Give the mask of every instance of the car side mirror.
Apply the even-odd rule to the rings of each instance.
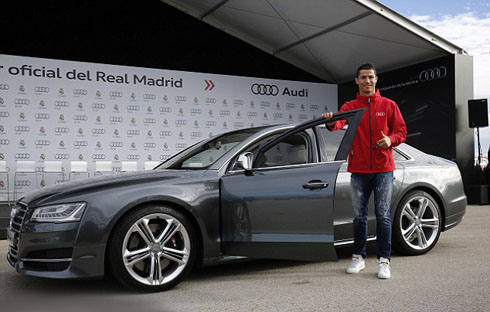
[[[239,155],[237,162],[237,167],[243,169],[247,171],[251,171],[252,169],[253,154],[250,152],[246,152],[244,153]]]

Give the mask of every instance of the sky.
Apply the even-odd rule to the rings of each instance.
[[[474,99],[486,99],[490,102],[490,50],[490,0],[379,0],[385,5],[454,44],[464,49],[469,55],[473,56],[474,70]],[[480,138],[483,156],[487,156],[490,145],[490,127],[480,128]],[[478,153],[476,148],[477,140],[475,134],[475,156]]]

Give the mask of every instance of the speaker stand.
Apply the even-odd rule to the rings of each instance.
[[[480,141],[479,127],[476,127],[477,131],[477,142],[478,146],[477,144],[478,150],[478,165],[481,169],[481,157],[482,153]]]

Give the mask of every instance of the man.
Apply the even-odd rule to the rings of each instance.
[[[392,148],[406,141],[406,126],[398,107],[395,102],[381,96],[378,90],[376,90],[377,74],[375,67],[371,64],[362,64],[357,70],[355,81],[358,86],[357,98],[347,102],[341,107],[340,112],[362,108],[366,108],[356,133],[349,153],[348,170],[351,174],[351,196],[354,213],[353,229],[354,233],[354,243],[352,261],[346,273],[353,274],[358,273],[365,268],[367,229],[368,204],[370,196],[374,192],[375,213],[377,222],[377,234],[376,248],[378,263],[378,278],[386,279],[391,277],[390,261],[391,257],[391,200],[393,184],[393,173],[395,166],[393,158]],[[332,131],[340,129],[345,125],[345,121],[337,121],[335,122],[327,122],[327,128]],[[321,115],[328,120],[333,117],[333,112],[328,112]]]

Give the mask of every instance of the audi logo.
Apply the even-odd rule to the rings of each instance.
[[[35,92],[38,93],[48,93],[50,89],[48,88],[50,87],[46,87],[36,86],[34,89]]]
[[[111,123],[118,123],[123,122],[123,118],[121,117],[110,117],[110,119],[109,119]]]
[[[295,109],[296,108],[296,104],[292,103],[287,103],[286,106],[286,108],[291,109]]]
[[[319,109],[319,105],[312,104],[311,106],[310,104],[310,109],[313,110],[318,110]]]
[[[15,128],[14,126],[14,131],[17,132],[28,132],[30,131],[30,127],[28,126],[16,126]]]
[[[441,66],[435,68],[424,70],[419,74],[419,79],[421,82],[432,81],[430,80],[435,80],[446,77],[447,73],[447,69],[445,66]]]
[[[257,117],[258,113],[257,115],[257,112],[248,112],[247,115],[249,117]]]
[[[187,120],[175,120],[175,124],[178,126],[188,125],[187,124]]]
[[[32,156],[28,153],[16,153],[14,156],[15,159],[30,159],[31,157]]]
[[[176,96],[175,99],[175,101],[182,102],[187,101],[187,97],[185,96]]]
[[[161,155],[160,158],[160,160],[166,160],[172,157],[172,155]]]
[[[54,158],[57,160],[66,160],[70,158],[70,155],[69,154],[65,154],[57,153],[59,154],[55,154]]]
[[[170,131],[160,131],[160,133],[159,133],[161,137],[168,137],[172,136],[172,132]]]
[[[73,144],[76,147],[84,147],[88,146],[88,141],[74,141]]]
[[[276,96],[279,92],[279,88],[275,85],[259,84],[256,83],[251,86],[251,90],[253,94],[258,95]]]
[[[271,105],[271,103],[270,102],[262,101],[261,104],[261,108],[263,108],[270,107]],[[250,106],[253,107],[253,105]]]
[[[9,145],[10,141],[7,139],[0,139],[0,145]]]
[[[140,109],[141,108],[137,105],[127,105],[127,110],[130,111],[139,111]]]
[[[9,90],[9,85],[7,84],[0,84],[0,90]]]
[[[234,127],[239,128],[244,127],[244,123],[242,122],[235,122],[234,125]]]
[[[214,98],[206,98],[205,101],[206,104],[214,104],[216,103],[216,99]]]
[[[244,105],[244,100],[235,100],[233,101],[234,105]]]
[[[127,160],[138,160],[140,159],[140,155],[130,154],[131,155],[127,155]]]
[[[202,132],[191,132],[191,137],[194,138],[198,138],[202,137]]]
[[[50,141],[48,140],[36,140],[35,143],[36,146],[48,146],[50,145]]]
[[[106,155],[104,154],[93,154],[92,157],[92,159],[97,160],[101,160],[106,159]]]
[[[69,133],[69,128],[67,127],[56,127],[54,131],[57,134],[65,134]]]
[[[95,128],[93,129],[92,130],[92,134],[96,134],[97,135],[101,134],[105,134],[105,129],[99,129]]]
[[[92,103],[91,107],[94,109],[105,109],[105,104],[101,103]]]
[[[146,124],[154,124],[156,123],[156,119],[154,118],[144,118],[143,123]]]
[[[30,104],[30,100],[28,99],[20,99],[16,98],[15,100],[14,98],[14,104],[19,105],[28,105]]]
[[[185,143],[176,143],[175,146],[176,149],[182,149],[187,147],[187,144]]]
[[[15,186],[18,187],[24,187],[29,186],[31,185],[31,181],[27,180],[19,180],[15,182]]]
[[[217,122],[215,121],[206,121],[206,124],[205,122],[206,127],[216,126],[217,124]]]
[[[138,130],[127,130],[127,135],[132,136],[136,136],[140,134],[140,131]]]
[[[88,91],[84,89],[74,89],[73,92],[74,95],[87,95],[88,93]]]
[[[121,92],[117,92],[111,91],[113,92],[109,92],[109,96],[112,98],[119,98],[123,97],[123,93]]]
[[[55,101],[54,106],[56,108],[65,108],[69,107],[69,102],[65,101]]]
[[[283,118],[283,114],[281,113],[274,113],[273,116],[273,118]]]
[[[172,108],[170,107],[160,107],[159,111],[162,113],[168,113],[172,112]]]
[[[144,146],[144,148],[156,148],[156,143],[145,143]]]
[[[86,121],[88,120],[88,116],[86,115],[74,115],[73,118],[74,121]]]
[[[308,116],[304,114],[300,114],[298,117],[299,120],[304,120],[308,119]]]
[[[143,99],[148,100],[154,100],[156,99],[156,95],[152,94],[144,94],[143,97]]]
[[[110,147],[113,148],[119,148],[123,147],[123,142],[110,142]]]
[[[36,113],[35,115],[35,119],[42,119],[46,120],[50,118],[50,115],[46,113]]]
[[[202,114],[202,109],[191,109],[191,114]]]
[[[229,116],[231,113],[232,112],[225,110],[223,110],[219,112],[220,116]]]

